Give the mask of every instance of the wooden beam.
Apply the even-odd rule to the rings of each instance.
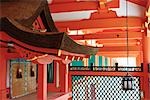
[[[148,0],[126,0],[128,1],[136,4],[141,6],[146,7],[147,1]]]
[[[96,40],[96,44],[94,45],[100,46],[98,45],[103,45],[105,47],[111,47],[109,46],[114,47],[118,46],[116,47],[121,46],[127,46],[127,41],[125,38],[124,40],[120,39],[103,39],[99,40]],[[136,39],[128,39],[128,46],[142,46],[142,40]],[[78,43],[84,45],[86,45],[86,41],[76,40],[74,40]]]
[[[126,51],[117,51],[107,52],[103,52],[99,51],[97,54],[97,55],[109,57],[127,57],[127,53]],[[137,57],[135,56],[139,55],[140,52],[138,51],[129,51],[129,55],[128,56],[131,57]]]
[[[126,44],[127,42],[127,40],[126,39],[122,40],[124,39],[109,39],[111,40],[105,39],[100,39],[102,40],[97,40],[96,43],[105,44],[112,44],[116,43],[120,44],[121,43]],[[137,43],[139,41],[135,39],[129,39],[128,42],[131,43]],[[139,42],[141,42],[140,39]]]
[[[125,30],[127,29],[127,25],[126,21],[127,19],[123,17],[118,17],[120,18],[116,18],[102,19],[91,19],[85,20],[75,21],[71,21],[57,22],[55,23],[58,28],[69,28],[71,30],[89,29],[100,28],[104,30],[105,28],[105,30],[108,29],[120,29]],[[128,17],[128,29],[133,29],[142,28],[142,19],[138,17]]]
[[[96,41],[96,43],[101,44],[102,44],[106,47],[107,46],[127,46],[127,40],[120,40],[114,39],[112,40],[100,40]],[[134,46],[141,45],[141,40],[131,39],[129,39],[128,42],[128,46]]]
[[[111,47],[105,47],[105,46],[101,48],[100,47],[99,52],[106,52],[110,51],[108,52],[117,51],[127,51],[127,47],[125,46],[119,46],[117,47],[118,46],[114,47],[109,46]],[[140,46],[129,46],[128,49],[130,51],[141,51],[142,49],[142,47]]]
[[[52,4],[63,3],[71,2],[75,2],[77,0],[52,0]]]
[[[91,1],[93,0],[89,1],[78,1],[78,2],[75,0],[63,0],[65,1],[61,0],[53,0],[52,4],[49,5],[51,6],[49,6],[51,10],[52,13],[67,12],[77,11],[94,10],[98,10],[99,6],[99,2],[97,1]],[[118,8],[119,6],[119,0],[113,0],[111,1],[106,4],[107,8]]]
[[[113,72],[105,71],[107,72],[93,71],[70,71],[69,74],[71,76],[75,75],[86,76],[112,76],[110,77],[115,76],[115,77],[118,76],[126,76],[127,72],[119,72],[115,71],[117,72]],[[131,73],[130,74],[130,75],[135,76],[145,77],[144,76],[142,72],[133,72]],[[148,99],[147,98],[147,100],[148,100]]]
[[[150,0],[147,0],[147,4],[146,6],[147,12],[150,8]]]
[[[65,12],[77,11],[90,10],[97,10],[99,5],[98,6],[98,2],[92,1],[88,1],[90,2],[74,2],[64,3],[52,4],[49,6],[51,10],[52,13]]]
[[[125,32],[99,32],[92,34],[93,33],[81,35],[68,35],[74,40],[83,40],[98,39],[126,39],[127,37],[127,32],[123,31]],[[142,33],[140,32],[129,32],[128,34],[128,38],[131,39],[142,39]]]

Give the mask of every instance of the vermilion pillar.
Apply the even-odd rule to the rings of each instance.
[[[38,93],[37,100],[47,100],[47,64],[38,64]]]
[[[38,64],[39,62],[38,67],[38,93],[37,100],[47,100],[47,64],[53,63],[52,62],[53,60],[51,56],[47,55],[43,55],[43,57],[37,59]]]
[[[136,66],[141,66],[141,55],[139,54],[136,58]]]
[[[68,92],[68,87],[69,89],[68,84],[68,70],[69,72],[68,68],[68,64],[66,64],[65,71],[66,72],[65,75],[65,92]]]
[[[7,67],[7,61],[5,55],[5,50],[1,48],[0,49],[0,100],[7,100],[6,93],[6,67],[7,69],[6,65]]]
[[[150,100],[150,93],[149,88],[148,75],[149,74],[148,71],[148,63],[150,63],[150,37],[148,37],[144,36],[143,39],[144,39],[143,43],[144,41],[143,45],[144,43],[143,48],[143,56],[144,70],[144,80],[143,84],[144,92],[144,100]]]

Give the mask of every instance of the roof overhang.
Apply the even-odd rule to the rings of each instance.
[[[10,42],[14,43],[16,48],[19,52],[25,50],[33,54],[34,55],[30,57],[33,57],[37,55],[40,56],[47,54],[45,55],[51,55],[56,56],[53,58],[60,58],[62,57],[59,57],[60,50],[64,56],[72,56],[87,57],[87,56],[92,54],[96,54],[98,50],[98,48],[91,47],[80,45],[73,41],[66,33],[62,32],[58,32],[57,28],[55,26],[49,11],[48,4],[46,0],[14,0],[10,2],[6,1],[1,2],[2,8],[2,15],[0,19],[1,27],[0,29],[1,33],[7,37],[7,39],[1,39],[1,42]],[[48,32],[38,32],[31,29],[31,26],[35,20],[39,15],[40,15],[44,25],[46,27],[47,31]],[[4,10],[8,10],[5,13]]]

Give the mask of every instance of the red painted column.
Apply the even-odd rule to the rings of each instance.
[[[7,65],[7,61],[5,56],[5,52],[1,47],[0,49],[0,100],[7,100],[6,93],[6,73]],[[4,52],[3,53],[3,51],[4,51]]]
[[[61,92],[70,92],[68,91],[69,89],[68,83],[69,85],[68,80],[69,75],[68,68],[68,64],[65,64],[61,62],[63,61],[59,61],[60,67],[61,68],[60,73],[60,84]]]
[[[62,61],[59,61],[60,66],[61,70],[59,70],[60,76],[60,86],[61,92],[65,92],[65,64],[62,63]]]
[[[68,64],[66,64],[65,71],[65,92],[68,92],[68,87],[69,89],[68,82],[68,76],[69,78],[68,70],[69,72],[68,68]]]
[[[150,37],[143,36],[145,37],[143,37],[144,41],[143,39],[144,44],[143,42],[144,46],[143,44],[143,57],[144,69],[143,67],[144,71],[144,83],[143,81],[144,85],[143,83],[144,93],[144,100],[150,100],[150,93],[149,88],[148,75],[149,74],[148,71],[148,63],[150,63],[150,50],[149,52],[150,48]]]
[[[141,54],[137,55],[136,60],[136,66],[141,66],[141,55],[139,55]]]
[[[68,80],[68,90],[69,92],[72,91],[72,77],[69,71]]]
[[[38,64],[38,92],[37,90],[38,93],[37,100],[47,100],[47,64]]]
[[[59,75],[58,77],[59,73],[57,76],[57,74],[59,70],[59,64],[56,63],[58,62],[54,60],[54,65],[53,63],[54,69],[54,82],[52,83],[48,83],[48,92],[59,92],[60,91],[59,84]]]

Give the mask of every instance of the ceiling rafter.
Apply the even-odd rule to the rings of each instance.
[[[103,52],[99,51],[97,54],[102,56],[111,57],[127,57],[127,52],[125,51],[117,51],[107,52]],[[140,51],[129,51],[129,56],[132,57],[137,57],[140,53]]]
[[[119,40],[113,39],[115,40],[97,40],[96,43],[101,44],[102,44],[106,47],[107,46],[127,46],[127,40]],[[142,45],[141,40],[135,39],[129,39],[128,42],[128,46],[133,46]]]
[[[62,3],[73,2],[78,1],[76,0],[52,0],[52,4]]]
[[[126,51],[126,32],[126,18],[122,17],[110,18],[103,18],[105,19],[97,18],[97,20],[94,16],[94,19],[92,19],[73,21],[57,22],[55,23],[59,29],[64,31],[69,32],[68,30],[89,30],[92,32],[87,32],[87,33],[83,35],[70,35],[71,38],[77,41],[84,40],[90,40],[94,39],[101,44],[105,44],[103,48],[100,48],[100,50],[98,53],[99,55],[112,56],[112,57],[118,55],[116,56],[124,57],[122,56],[126,57],[127,56]],[[91,1],[81,2],[81,0],[77,2],[76,0],[67,0],[63,1],[59,0],[52,0],[55,2],[52,2],[51,7],[51,12],[56,13],[70,12],[77,11],[96,10],[98,10],[99,5],[98,2],[91,2],[92,0]],[[143,29],[142,25],[144,21],[143,20],[142,18],[134,17],[129,17],[128,21],[129,23],[128,22],[129,45],[128,45],[130,49],[129,50],[129,56],[137,56],[141,50],[141,45],[137,45],[137,42],[141,41],[142,37],[141,29],[142,30]],[[144,2],[150,1],[150,0],[128,0],[128,1],[141,6],[146,7],[147,4]],[[95,29],[102,32],[96,32],[98,33],[93,32],[94,28]],[[113,30],[120,30],[119,32]],[[117,37],[117,34],[119,34],[119,37]],[[91,34],[86,34],[88,33],[90,33]],[[116,0],[112,0],[114,1]],[[111,45],[112,43],[112,47]]]
[[[127,1],[137,4],[141,6],[146,7],[147,1],[149,0],[127,0]]]
[[[127,38],[126,35],[128,33],[124,32],[99,32],[97,33],[93,33],[95,34],[90,33],[92,34],[77,35],[68,35],[74,40],[82,40],[97,39],[126,39]],[[131,39],[142,39],[142,33],[140,32],[129,32],[129,34],[128,38]]]
[[[147,2],[146,9],[149,10],[150,8],[150,0],[147,0]]]
[[[51,3],[53,4],[48,4],[51,6],[49,6],[51,10],[52,13],[67,12],[77,11],[90,10],[98,10],[99,6],[99,2],[97,1],[92,1],[94,0],[88,1],[81,1],[69,0],[65,1],[67,0],[64,1],[60,0],[62,1],[57,1],[57,2],[55,1]],[[108,7],[106,8],[118,8],[119,6],[119,0],[114,0],[110,2],[108,2],[106,6]]]
[[[118,46],[114,47],[110,46],[111,47],[105,47],[105,46],[99,49],[100,52],[106,52],[110,51],[108,52],[117,51],[127,51],[127,47],[125,46]],[[130,46],[128,47],[129,51],[141,51],[142,47],[140,46]]]
[[[88,1],[90,2],[72,2],[64,3],[52,4],[48,4],[51,6],[49,6],[52,13],[67,12],[77,11],[90,10],[97,10],[99,6],[98,3],[99,2]]]
[[[55,23],[58,28],[69,28],[71,30],[89,29],[95,28],[110,29],[120,29],[125,30],[126,28],[126,18],[124,17],[120,17],[116,18],[102,19],[91,19],[76,21],[71,21],[57,22]],[[128,17],[128,29],[133,28],[142,28],[142,18],[136,17]]]

